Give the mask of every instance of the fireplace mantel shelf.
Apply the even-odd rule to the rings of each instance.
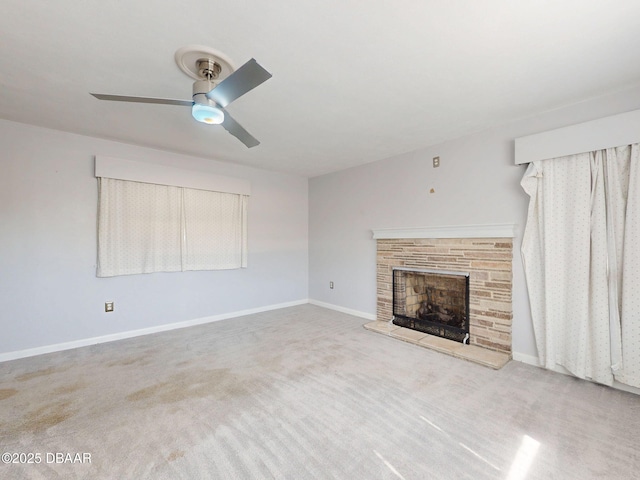
[[[372,229],[373,235],[373,239],[410,239],[423,238],[427,239],[440,238],[512,238],[516,236],[516,224],[484,224],[482,225],[461,225],[426,227],[386,228]]]

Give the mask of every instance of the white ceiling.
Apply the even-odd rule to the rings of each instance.
[[[218,0],[153,1],[81,0],[3,0],[0,18],[0,118],[311,177],[411,151],[499,124],[625,88],[640,82],[640,2],[636,0],[321,0],[222,1]],[[190,99],[192,80],[180,71],[174,60],[174,51],[189,44],[207,45],[227,54],[238,67],[254,56],[274,77],[228,106],[229,113],[263,143],[249,150],[221,127],[198,124],[185,107],[97,101],[88,92]]]

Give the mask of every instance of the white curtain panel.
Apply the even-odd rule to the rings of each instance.
[[[633,144],[628,170],[628,182],[623,248],[622,252],[618,252],[621,258],[621,296],[620,305],[622,340],[623,370],[615,377],[623,383],[640,388],[640,146]]]
[[[202,270],[235,269],[247,266],[247,256],[246,213],[248,196],[191,189],[184,189],[185,246],[184,251],[184,270]]]
[[[107,178],[98,178],[99,187],[98,238],[98,256],[97,277],[103,277],[164,271],[164,272],[182,271],[181,248],[181,188],[177,187],[119,180]]]
[[[614,378],[629,385],[640,386],[640,306],[631,292],[640,290],[638,243],[640,239],[638,192],[638,156],[638,145],[633,145],[531,163],[522,181],[523,188],[530,197],[528,216],[522,247],[522,253],[539,356],[542,366],[552,369],[560,364],[576,376],[611,385]]]
[[[248,196],[106,178],[98,178],[99,187],[98,238],[98,257],[97,276],[101,277],[156,272],[172,272],[190,270],[214,270],[242,268],[247,266],[247,214]]]

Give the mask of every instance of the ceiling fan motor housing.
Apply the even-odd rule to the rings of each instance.
[[[209,80],[199,80],[193,83],[193,93],[192,97],[194,102],[200,104],[205,105],[218,106],[215,102],[206,96],[216,85],[215,83]]]
[[[224,112],[215,101],[206,96],[216,85],[210,80],[199,80],[193,83],[193,95],[192,97],[194,104],[192,108],[192,116],[199,122],[210,124],[219,124],[223,122],[225,117]]]

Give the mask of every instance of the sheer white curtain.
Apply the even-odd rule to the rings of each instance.
[[[99,178],[98,231],[98,254],[97,277],[103,277],[164,271],[164,272],[182,271],[181,254],[182,236],[181,230],[182,216],[181,199],[182,193],[180,187],[126,181],[107,178]]]
[[[98,178],[99,186],[98,231],[98,255],[97,276],[101,277],[156,272],[171,272],[191,270],[213,270],[243,268],[247,266],[247,195],[218,192],[108,178]]]
[[[540,361],[547,369],[562,365],[576,376],[611,385],[614,379],[640,388],[640,294],[640,230],[640,181],[638,144],[531,163],[522,181],[523,188],[530,197],[528,216],[522,247],[522,252]]]
[[[247,266],[247,196],[193,189],[184,189],[185,237],[184,252],[184,270],[209,270],[238,268]]]

